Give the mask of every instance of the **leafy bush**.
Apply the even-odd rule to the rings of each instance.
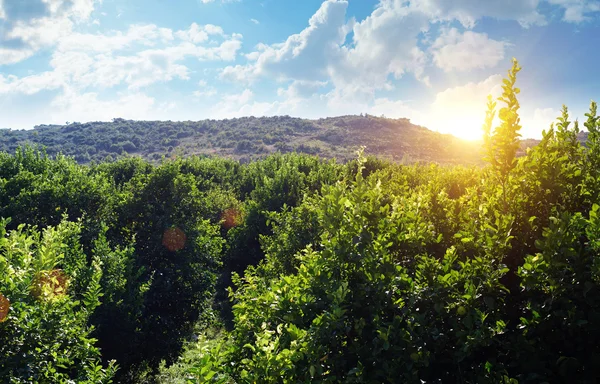
[[[76,381],[82,383],[110,383],[116,370],[114,362],[103,368],[100,361],[100,351],[95,346],[88,320],[100,303],[101,294],[100,283],[103,274],[101,262],[97,258],[87,267],[86,257],[78,246],[80,224],[63,222],[56,227],[48,227],[40,233],[33,228],[20,225],[15,231],[5,232],[6,220],[0,223],[0,299],[4,308],[0,317],[0,376],[8,383],[59,383]]]

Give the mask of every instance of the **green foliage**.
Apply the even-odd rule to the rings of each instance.
[[[341,166],[332,161],[327,162],[315,157],[296,154],[274,155],[260,162],[254,162],[245,167],[239,181],[239,188],[240,198],[245,201],[243,223],[228,233],[228,251],[225,258],[226,266],[229,270],[241,273],[250,265],[256,265],[264,256],[260,246],[259,240],[262,235],[271,234],[267,224],[268,212],[279,212],[289,207],[296,207],[308,195],[320,190],[324,185],[333,183],[341,178]]]
[[[103,367],[100,363],[100,351],[94,346],[95,340],[91,335],[92,328],[88,323],[88,319],[100,302],[102,294],[99,285],[102,272],[100,261],[96,259],[90,267],[85,268],[85,255],[78,249],[73,250],[70,245],[77,245],[80,225],[75,223],[63,222],[56,227],[48,227],[41,233],[32,228],[21,225],[15,231],[5,232],[6,220],[0,223],[0,293],[11,302],[7,317],[0,324],[0,375],[7,383],[64,383],[76,381],[82,383],[110,383],[116,370],[114,361]],[[76,292],[78,284],[87,287],[83,292]]]
[[[498,114],[501,124],[492,131],[491,128],[495,114],[495,110],[496,104],[489,97],[488,107],[484,129],[484,140],[486,147],[487,155],[486,159],[495,168],[502,178],[506,178],[508,174],[516,165],[516,155],[520,145],[519,139],[520,135],[519,131],[521,127],[518,112],[520,105],[517,99],[520,89],[515,87],[517,74],[521,69],[516,59],[513,59],[513,66],[508,72],[508,79],[503,79],[502,96],[497,99],[507,105],[499,110]]]
[[[122,368],[120,374],[126,376],[136,360],[128,354],[129,349],[124,347],[124,343],[131,345],[143,341],[136,334],[139,330],[142,319],[144,306],[144,298],[153,280],[144,277],[144,267],[136,267],[135,254],[135,243],[122,248],[118,247],[112,248],[106,236],[107,228],[105,227],[94,242],[93,257],[102,265],[103,273],[98,283],[103,293],[101,304],[95,311],[90,320],[95,327],[94,335],[98,338],[98,345],[101,349],[104,359],[113,359],[118,360]]]
[[[149,174],[137,174],[125,187],[126,197],[119,209],[119,227],[126,229],[126,233],[135,233],[135,250],[134,263],[128,274],[142,271],[133,287],[132,304],[138,302],[139,296],[144,290],[140,313],[138,304],[131,307],[134,311],[131,315],[135,321],[123,331],[130,342],[126,345],[114,344],[111,350],[117,360],[141,370],[157,368],[161,360],[173,361],[203,310],[207,308],[214,289],[223,241],[219,234],[219,227],[202,218],[206,205],[206,198],[198,188],[193,174],[181,172],[181,162],[168,162],[156,168]],[[114,323],[118,326],[120,322],[118,318],[114,318]]]
[[[590,201],[598,201],[600,196],[600,171],[597,166],[600,162],[600,116],[597,116],[597,102],[591,101],[590,110],[586,115],[587,119],[584,125],[588,132],[586,143],[587,150],[585,153],[585,173],[587,176],[585,182],[585,189],[581,192],[585,193]]]
[[[595,204],[587,218],[580,214],[563,213],[558,217],[552,217],[549,227],[544,229],[543,234],[537,245],[539,252],[526,258],[518,273],[522,279],[521,284],[528,298],[527,310],[521,320],[521,325],[524,329],[522,354],[530,353],[528,364],[523,370],[536,369],[528,375],[532,378],[555,375],[565,381],[594,382],[600,377],[598,366],[600,359],[600,349],[595,341],[588,335],[596,335],[600,330],[600,297],[599,293],[600,271],[598,261],[598,236],[600,232],[599,207]]]
[[[498,281],[506,269],[497,259],[503,248],[494,248],[474,259],[461,261],[455,248],[450,248],[442,261],[425,254],[426,245],[438,242],[433,226],[422,213],[427,203],[421,194],[399,197],[387,204],[380,182],[374,178],[364,180],[361,163],[354,182],[325,188],[315,207],[322,231],[317,252],[310,245],[299,258],[295,273],[291,274],[284,267],[270,266],[277,259],[267,256],[267,263],[246,273],[233,297],[234,329],[231,335],[233,343],[241,349],[231,348],[227,373],[238,382],[289,382],[397,382],[417,382],[433,373],[441,377],[482,378],[495,375],[486,371],[479,352],[494,345],[494,336],[504,331],[504,325],[499,318],[499,307],[505,293]],[[507,241],[507,233],[499,231],[482,235],[479,241],[492,245]],[[462,345],[453,360],[447,356],[449,345]],[[279,276],[269,273],[269,268],[284,269]],[[459,356],[465,365],[454,364]]]
[[[81,167],[72,159],[62,156],[52,159],[43,152],[32,148],[18,148],[14,156],[3,154],[0,158],[0,217],[10,217],[13,223],[12,228],[21,223],[25,223],[42,227],[59,224],[65,214],[72,220],[82,219],[84,224],[82,228],[83,245],[88,249],[100,229],[101,223],[111,221],[113,213],[113,188],[103,175],[92,174],[88,168]]]

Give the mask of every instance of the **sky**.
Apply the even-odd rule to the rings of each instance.
[[[513,56],[518,59],[523,69],[518,77],[523,137],[539,138],[566,103],[574,117],[583,117],[592,99],[600,99],[600,0],[199,0],[0,0],[0,128],[30,129],[39,124],[64,124],[68,122],[109,121],[115,118],[146,120],[192,120],[281,115],[310,118],[366,113],[393,118],[409,118],[413,123],[466,138],[480,138],[488,93],[497,97]]]

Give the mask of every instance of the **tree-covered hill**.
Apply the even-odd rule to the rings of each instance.
[[[248,117],[233,119],[174,122],[170,121],[136,121],[117,118],[110,122],[71,123],[66,125],[40,125],[31,130],[0,129],[0,150],[11,152],[23,144],[37,144],[45,146],[48,154],[53,155],[59,152],[74,157],[80,163],[105,160],[107,156],[115,157],[125,153],[140,156],[151,161],[159,160],[163,155],[168,157],[192,155],[218,155],[244,161],[276,152],[299,152],[337,159],[343,161],[353,158],[358,146],[366,146],[366,153],[396,161],[413,162],[417,161],[471,164],[481,162],[480,143],[468,142],[446,134],[441,134],[411,123],[409,119],[391,119],[369,115],[359,116],[353,115],[314,120],[303,119],[286,116],[256,118]]]

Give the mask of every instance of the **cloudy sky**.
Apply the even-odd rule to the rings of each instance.
[[[110,120],[116,117],[149,120],[192,120],[246,116],[287,115],[311,118],[362,113],[406,118],[435,130],[472,138],[480,133],[487,93],[497,94],[512,57],[518,58],[523,68],[519,78],[524,136],[535,137],[556,117],[562,104],[567,104],[576,116],[583,116],[591,99],[600,99],[600,0],[154,0],[0,0],[0,127],[28,129],[38,124]]]

